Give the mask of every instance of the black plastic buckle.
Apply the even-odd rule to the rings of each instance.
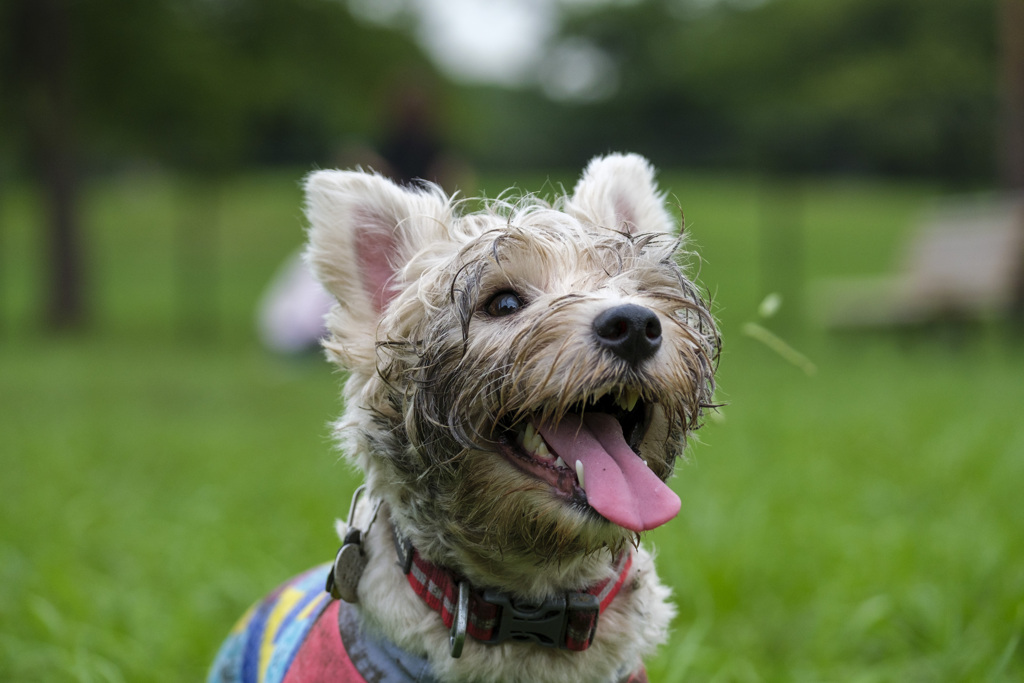
[[[599,603],[596,596],[588,593],[570,593],[550,597],[538,605],[515,601],[509,595],[493,590],[485,590],[482,597],[486,601],[501,607],[499,620],[490,639],[482,642],[489,644],[497,644],[510,639],[521,642],[533,642],[547,647],[567,649],[566,639],[570,612],[593,612],[596,616],[599,612]]]

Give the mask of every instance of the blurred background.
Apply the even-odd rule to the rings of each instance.
[[[246,606],[286,577],[334,555],[331,519],[344,515],[358,477],[332,448],[329,422],[340,413],[339,376],[313,351],[320,305],[291,267],[303,239],[301,180],[312,169],[364,165],[401,180],[424,177],[462,195],[494,197],[510,186],[549,196],[571,186],[589,157],[611,151],[636,151],[650,158],[698,256],[689,259],[721,322],[720,413],[712,416],[673,482],[684,502],[681,517],[650,535],[680,610],[670,643],[649,666],[652,681],[1021,680],[1024,676],[1024,425],[1019,417],[1024,396],[1024,0],[126,0],[5,0],[0,9],[0,680],[174,681],[200,678],[227,629]]]

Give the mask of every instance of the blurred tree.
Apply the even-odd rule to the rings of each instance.
[[[1002,56],[1002,124],[1000,144],[1001,178],[1005,188],[1024,192],[1024,0],[1001,0],[999,22]],[[1019,270],[1010,313],[1018,328],[1024,331],[1024,270]],[[1024,232],[1024,216],[1019,216],[1018,229]]]
[[[1003,185],[1009,188],[1024,190],[1024,0],[1001,0],[999,19],[1002,57],[1002,126],[999,152]],[[1024,313],[1024,282],[1023,280],[1020,309]]]
[[[76,32],[89,48],[81,52],[76,77],[93,158],[133,155],[192,170],[217,171],[248,163],[304,163],[326,160],[337,141],[346,136],[372,134],[376,121],[372,103],[380,83],[410,63],[434,73],[415,45],[401,33],[357,23],[342,3],[334,0],[239,0],[232,2],[210,2],[203,0],[95,0],[77,5]]]
[[[21,171],[31,169],[49,213],[46,243],[51,254],[46,318],[52,325],[71,329],[84,323],[87,295],[82,269],[84,241],[79,225],[76,194],[79,163],[88,170],[144,165],[167,166],[199,175],[198,186],[215,189],[222,174],[241,165],[263,163],[328,164],[345,137],[371,137],[380,124],[377,92],[393,73],[413,67],[432,75],[435,71],[406,33],[359,24],[338,0],[144,0],[17,0],[0,4],[0,88],[5,104],[0,110],[0,161]],[[189,229],[213,229],[212,221]]]
[[[49,276],[45,307],[45,320],[52,329],[69,330],[82,326],[86,317],[83,281],[83,263],[80,228],[77,211],[77,186],[75,106],[72,95],[72,52],[70,16],[65,0],[18,0],[6,10],[10,13],[5,18],[11,28],[2,74],[11,107],[10,118],[23,126],[25,151],[31,160],[31,171],[38,181],[47,209],[46,224]]]
[[[595,122],[590,138],[659,152],[669,162],[739,165],[777,171],[846,170],[968,179],[991,178],[996,92],[994,0],[830,0],[771,0],[764,2],[681,0],[652,0],[635,6],[616,6],[570,18],[565,32],[595,42],[619,64],[621,89],[614,99],[591,108]]]

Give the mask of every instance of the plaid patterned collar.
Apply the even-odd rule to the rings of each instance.
[[[631,569],[632,551],[623,552],[615,560],[616,575],[579,592],[569,592],[550,596],[539,604],[528,604],[500,591],[474,587],[458,574],[429,562],[392,526],[394,540],[399,562],[412,588],[429,607],[440,614],[445,625],[451,629],[450,644],[452,657],[460,657],[467,633],[484,644],[496,644],[509,640],[537,643],[544,646],[573,651],[585,651],[593,641],[599,617],[620,591]]]

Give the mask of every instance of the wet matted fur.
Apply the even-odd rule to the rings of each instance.
[[[344,388],[345,411],[335,428],[345,454],[365,475],[369,493],[384,500],[387,520],[374,525],[364,545],[370,562],[357,588],[363,624],[410,651],[427,657],[439,679],[457,681],[614,681],[665,641],[674,610],[655,574],[651,557],[639,544],[640,532],[664,520],[615,524],[589,504],[585,483],[549,442],[556,425],[584,423],[589,412],[614,414],[631,449],[661,481],[667,480],[712,398],[719,339],[711,314],[684,266],[688,255],[647,161],[635,155],[612,155],[592,160],[572,193],[549,202],[532,197],[492,201],[480,212],[468,213],[434,186],[401,187],[376,174],[357,171],[319,171],[307,178],[308,263],[338,303],[328,316],[330,358],[350,372]],[[593,646],[579,653],[524,643],[481,644],[470,638],[460,659],[449,656],[447,627],[412,591],[396,564],[388,523],[394,525],[430,561],[458,572],[474,585],[497,588],[529,601],[589,586],[610,576],[615,554],[636,547],[630,580],[600,620]],[[608,310],[645,311],[648,341],[639,355],[621,352],[603,339],[595,321]],[[646,494],[640,491],[633,503],[642,508]],[[601,473],[587,474],[591,488]]]

